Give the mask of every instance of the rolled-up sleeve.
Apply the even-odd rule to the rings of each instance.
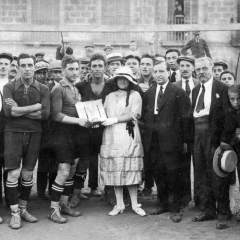
[[[3,88],[3,106],[5,114],[7,117],[11,117],[12,106],[5,103],[5,100],[9,98],[13,99],[13,90],[11,85],[10,84],[6,84]]]
[[[49,116],[50,112],[50,94],[48,88],[46,88],[43,93],[42,96],[41,100],[42,108],[41,112],[42,114],[42,120],[47,120]]]
[[[51,116],[53,120],[58,122],[62,122],[62,121],[65,116],[66,115],[62,113],[62,103],[63,93],[61,88],[55,87],[52,91],[50,96],[51,102]]]

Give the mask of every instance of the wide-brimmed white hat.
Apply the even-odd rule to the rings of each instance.
[[[134,84],[137,85],[137,81],[135,76],[134,75],[132,71],[129,67],[124,66],[119,68],[118,68],[115,73],[115,74],[112,78],[113,80],[118,78],[119,77],[124,77]]]
[[[214,153],[213,162],[213,168],[216,174],[220,177],[225,177],[229,175],[229,173],[233,172],[235,169],[237,165],[238,160],[237,155],[233,150],[227,150],[223,152],[219,146]]]

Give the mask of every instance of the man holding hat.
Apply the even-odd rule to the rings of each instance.
[[[183,55],[187,55],[188,54],[187,50],[190,49],[192,53],[192,55],[196,58],[198,58],[206,56],[210,58],[211,58],[210,52],[207,44],[206,41],[200,38],[200,31],[195,31],[194,33],[193,31],[194,38],[187,43],[183,48],[181,51],[181,52]]]
[[[214,66],[213,70],[214,76],[215,79],[220,80],[220,76],[222,72],[226,71],[228,69],[228,65],[223,61],[216,61],[215,63],[214,61]]]
[[[121,53],[111,53],[106,57],[107,59],[107,63],[109,72],[109,76],[110,78],[114,76],[117,69],[124,65],[124,61],[123,57]]]
[[[47,80],[47,76],[49,64],[48,63],[44,61],[40,61],[35,64],[35,71],[34,78],[39,82],[43,84],[46,84]]]
[[[104,48],[104,53],[105,51],[106,56],[112,53],[113,49],[113,48],[110,44],[106,44]]]
[[[203,212],[199,215],[193,218],[192,221],[199,222],[218,218],[218,223],[216,224],[216,228],[220,229],[228,227],[231,216],[231,213],[229,205],[229,182],[219,178],[213,171],[213,156],[216,149],[220,144],[223,128],[224,130],[224,110],[229,107],[229,103],[227,89],[228,87],[223,83],[213,78],[213,63],[211,59],[206,57],[196,59],[195,64],[195,68],[198,79],[201,83],[192,90],[192,105],[190,113],[190,117],[191,123],[190,127],[191,131],[190,134],[194,140],[194,175],[195,205],[203,207]]]
[[[43,61],[44,59],[44,57],[45,53],[43,52],[39,52],[35,54],[35,59],[36,63],[40,61]]]
[[[68,54],[66,55],[71,55],[73,54],[73,50],[69,45],[70,39],[66,37],[63,40],[62,44],[60,45],[62,46],[57,47],[56,54],[56,60],[62,60],[65,55]]]
[[[3,188],[2,179],[2,175],[4,164],[4,131],[7,120],[7,118],[4,112],[3,105],[3,86],[9,82],[8,75],[9,70],[11,62],[12,62],[13,58],[11,53],[1,53],[0,56],[0,203],[2,200],[2,192]],[[5,170],[4,175],[4,186],[6,183],[7,172]],[[5,193],[5,200],[6,198],[6,187],[4,187]],[[2,220],[0,217],[0,222],[2,222]]]

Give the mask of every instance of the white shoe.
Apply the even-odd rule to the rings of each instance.
[[[141,208],[141,204],[138,204],[134,209],[133,207],[133,211],[136,211],[134,212],[141,216],[146,216],[146,212]]]
[[[121,207],[117,205],[116,204],[111,212],[109,212],[110,217],[111,216],[114,216],[118,214],[123,212],[125,208],[125,206],[123,207]]]

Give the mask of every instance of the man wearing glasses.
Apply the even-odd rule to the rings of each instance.
[[[49,92],[47,87],[34,79],[34,59],[28,54],[19,54],[18,61],[20,78],[17,79],[6,84],[3,88],[3,106],[5,114],[8,118],[5,129],[4,136],[4,151],[5,169],[8,170],[7,187],[7,194],[11,210],[12,216],[9,224],[12,229],[19,229],[21,226],[21,218],[28,222],[33,223],[37,222],[37,218],[33,216],[26,210],[32,186],[33,186],[33,171],[38,157],[41,138],[41,121],[47,119],[50,111]],[[20,176],[21,191],[19,196],[18,187],[18,179]]]

